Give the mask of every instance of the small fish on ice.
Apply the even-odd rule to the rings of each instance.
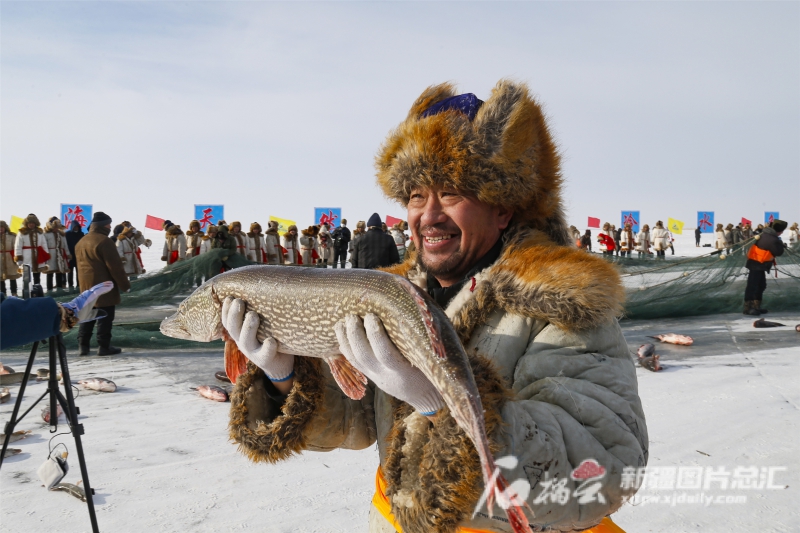
[[[219,387],[211,385],[201,385],[195,389],[204,397],[218,402],[227,402],[229,398],[227,392],[223,389]]]
[[[76,383],[83,386],[86,389],[93,390],[101,392],[115,392],[117,388],[116,384],[112,381],[108,380],[104,378],[88,378],[90,379],[81,380]]]
[[[689,346],[693,344],[693,340],[690,336],[671,333],[652,336],[649,337],[658,340],[663,343],[666,343],[680,345]]]

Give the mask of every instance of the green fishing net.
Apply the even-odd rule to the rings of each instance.
[[[654,319],[737,312],[741,312],[748,271],[745,266],[747,252],[754,241],[752,239],[721,253],[713,252],[702,256],[688,258],[670,257],[662,261],[650,256],[646,258],[603,256],[618,266],[627,294],[625,317],[631,319]],[[205,344],[165,337],[158,331],[161,320],[173,313],[177,305],[205,280],[212,278],[223,270],[254,264],[237,254],[227,257],[227,250],[213,250],[192,259],[177,262],[159,271],[146,274],[132,281],[131,293],[122,294],[122,303],[116,308],[112,345],[125,348],[164,349],[222,349],[221,341]],[[796,245],[777,258],[777,267],[768,276],[763,306],[773,311],[800,311],[800,248]],[[64,336],[70,350],[77,348],[77,327]],[[73,294],[56,298],[62,302],[74,298]]]

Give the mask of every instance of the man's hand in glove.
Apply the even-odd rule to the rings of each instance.
[[[246,304],[244,300],[228,297],[223,301],[222,312],[222,323],[228,334],[236,343],[240,351],[266,374],[269,379],[282,394],[286,394],[291,390],[294,380],[294,355],[278,353],[277,349],[278,343],[273,337],[266,338],[263,343],[258,341],[257,334],[259,323],[259,316],[255,311],[246,312]]]
[[[401,354],[388,336],[379,318],[372,314],[367,314],[362,322],[359,316],[351,315],[334,325],[341,352],[350,363],[376,384],[376,386],[388,394],[409,404],[425,416],[432,417],[444,404],[440,394],[419,369],[412,366]]]
[[[80,323],[95,320],[98,313],[94,306],[99,297],[107,293],[113,289],[114,283],[110,281],[106,281],[95,286],[83,292],[77,297],[71,301],[61,304],[61,307],[69,311],[74,319],[75,323]],[[68,327],[72,327],[73,324]]]

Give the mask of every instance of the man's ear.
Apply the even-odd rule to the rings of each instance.
[[[508,226],[514,214],[513,210],[503,206],[498,206],[498,212],[497,216],[498,228],[501,230],[505,230]]]

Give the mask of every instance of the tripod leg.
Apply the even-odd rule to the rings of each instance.
[[[59,394],[59,401],[65,401],[66,405],[64,409],[75,441],[86,498],[93,532],[99,533],[93,500],[93,491],[90,484],[80,436],[84,433],[83,425],[78,423],[77,413],[72,392],[72,386],[68,368],[66,353],[66,348],[64,344],[62,334],[57,335],[59,336],[51,337],[51,346],[58,344],[58,356],[62,372],[63,380],[65,391],[65,396],[62,400],[59,389],[54,389]],[[51,367],[55,365],[54,356],[51,356]],[[50,397],[55,397],[55,394]]]
[[[2,448],[2,453],[0,453],[0,467],[2,467],[4,458],[9,442],[18,420],[17,418],[27,383],[29,379],[39,343],[37,340],[33,345],[20,387],[13,411],[10,419],[6,424],[4,430],[5,436]]]

